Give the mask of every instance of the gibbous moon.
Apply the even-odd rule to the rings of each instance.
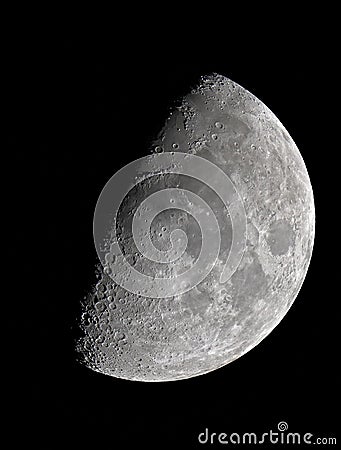
[[[150,159],[134,162],[129,167],[133,186],[123,171],[108,181],[99,198],[94,217],[94,239],[101,263],[97,269],[98,281],[84,301],[80,325],[81,335],[76,344],[79,360],[89,368],[107,375],[137,381],[173,381],[198,376],[217,369],[242,356],[258,344],[278,325],[293,303],[305,278],[313,248],[315,220],[313,192],[304,162],[293,140],[276,116],[257,98],[238,84],[218,74],[201,77],[199,84],[184,97],[170,115],[152,145]],[[112,194],[120,189],[114,185],[121,173],[121,187],[126,183],[126,191],[122,203],[117,202],[117,215],[111,223]],[[161,162],[173,168],[166,171]]]

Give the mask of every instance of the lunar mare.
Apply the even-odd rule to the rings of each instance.
[[[256,97],[234,82],[218,74],[214,74],[202,78],[198,86],[185,96],[172,112],[152,146],[152,152],[178,152],[201,157],[214,164],[228,176],[242,200],[247,220],[247,236],[245,249],[238,267],[227,281],[221,283],[221,275],[233,242],[232,214],[213,190],[199,180],[179,173],[160,173],[147,178],[137,171],[136,176],[139,182],[126,196],[119,209],[115,225],[117,241],[126,260],[135,270],[156,278],[169,276],[186,284],[186,277],[179,275],[189,273],[198,259],[203,239],[200,227],[190,209],[184,210],[168,205],[148,223],[149,234],[148,247],[152,245],[161,252],[172,248],[172,238],[180,231],[186,234],[186,247],[177,258],[149,260],[140,254],[142,247],[134,241],[135,214],[148,198],[163,190],[176,188],[190,191],[209,205],[219,226],[221,243],[218,258],[206,277],[191,289],[178,295],[151,298],[143,296],[143,292],[133,293],[121,287],[100,264],[98,270],[98,281],[84,301],[80,325],[81,334],[76,345],[80,361],[93,370],[116,377],[142,381],[168,381],[189,378],[209,372],[227,364],[243,355],[264,339],[283,318],[294,301],[304,280],[312,254],[315,225],[315,214],[312,188],[304,162],[294,142],[276,116]],[[108,252],[106,256],[108,264],[116,256]]]

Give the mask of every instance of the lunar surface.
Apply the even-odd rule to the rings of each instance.
[[[256,97],[236,83],[218,74],[201,77],[198,86],[182,99],[166,120],[164,127],[151,145],[151,157],[166,153],[195,155],[213,164],[231,180],[245,211],[246,231],[243,251],[231,276],[222,280],[221,275],[233,244],[233,235],[238,233],[239,225],[234,225],[233,200],[228,208],[215,190],[194,176],[157,170],[146,175],[146,168],[142,163],[136,172],[136,183],[121,202],[111,235],[128,265],[156,282],[165,277],[173,281],[172,289],[163,288],[164,295],[147,296],[142,283],[135,290],[124,287],[123,277],[127,270],[122,264],[121,283],[114,278],[113,270],[120,271],[117,256],[110,249],[105,252],[106,265],[100,264],[97,269],[98,282],[83,301],[80,322],[81,335],[76,344],[79,360],[93,370],[119,378],[142,381],[168,381],[184,379],[207,373],[225,365],[245,354],[266,337],[282,319],[295,300],[306,274],[313,249],[315,216],[312,188],[304,162],[293,140],[275,115]],[[138,242],[135,219],[141,212],[140,204],[148,211],[160,192],[169,194],[148,226],[149,237],[142,233]],[[212,266],[197,267],[202,246],[206,245],[205,255],[215,248],[219,236],[218,254]],[[210,233],[199,221],[213,213],[219,233]],[[148,259],[148,252],[143,254],[143,245],[152,245],[160,255],[167,253],[169,259]],[[184,247],[181,253],[174,252],[175,236]],[[181,205],[176,197],[175,189],[181,193]],[[203,280],[195,278],[198,274],[203,274]],[[218,178],[211,176],[212,182]]]

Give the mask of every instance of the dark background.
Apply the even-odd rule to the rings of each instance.
[[[67,448],[80,448],[82,440],[111,449],[140,448],[198,448],[197,435],[208,427],[211,432],[246,432],[275,430],[279,421],[287,421],[290,431],[310,432],[321,436],[336,435],[336,401],[338,318],[337,274],[333,272],[334,234],[336,227],[333,212],[337,182],[329,156],[332,151],[326,138],[337,131],[330,126],[327,102],[331,100],[328,78],[333,65],[315,46],[312,50],[305,42],[286,47],[285,51],[268,47],[262,52],[257,42],[249,41],[250,50],[237,56],[225,46],[193,44],[190,50],[172,42],[165,48],[158,31],[146,44],[136,37],[132,44],[119,38],[104,43],[82,38],[41,38],[28,44],[22,36],[9,41],[4,89],[10,100],[6,109],[6,163],[2,172],[8,186],[5,201],[10,232],[9,266],[16,272],[9,297],[11,313],[5,316],[6,334],[20,339],[12,341],[10,352],[18,367],[8,363],[11,380],[7,387],[10,400],[7,415],[13,448],[22,448],[20,442],[46,449],[55,448],[60,441]],[[316,204],[317,226],[313,256],[305,282],[291,310],[270,336],[242,358],[214,372],[188,380],[164,383],[143,383],[124,381],[99,374],[77,365],[73,351],[74,324],[80,301],[95,281],[94,266],[97,260],[92,237],[92,221],[95,204],[102,187],[115,171],[134,159],[147,153],[149,142],[160,129],[173,102],[195,84],[199,76],[214,71],[229,77],[256,95],[276,114],[294,139],[304,159],[312,181]]]

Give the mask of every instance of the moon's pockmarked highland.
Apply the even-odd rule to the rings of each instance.
[[[93,370],[116,377],[142,381],[168,381],[188,378],[210,372],[242,356],[267,336],[282,319],[296,298],[307,271],[313,248],[315,221],[313,192],[304,162],[294,142],[276,116],[257,98],[239,85],[220,75],[214,74],[202,78],[198,86],[185,96],[171,114],[153,144],[152,154],[129,164],[115,174],[104,187],[97,202],[94,219],[94,236],[96,249],[101,263],[98,270],[98,281],[82,304],[83,312],[80,321],[81,336],[75,345],[81,362]]]

